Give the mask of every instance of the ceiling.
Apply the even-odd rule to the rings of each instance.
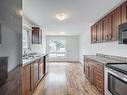
[[[98,20],[108,13],[114,8],[126,0],[23,0],[23,11],[26,16],[31,20],[38,25],[39,25],[44,28],[45,32],[50,35],[53,34],[57,35],[61,33],[59,32],[65,32],[65,34],[76,35],[80,35],[80,33],[84,32],[88,32],[85,30]],[[62,22],[58,21],[55,17],[56,14],[61,12],[66,13],[69,17],[69,18]]]

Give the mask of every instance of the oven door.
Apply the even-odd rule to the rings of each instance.
[[[127,44],[127,29],[124,29],[122,32],[122,38],[123,44]]]
[[[106,95],[127,95],[127,78],[123,77],[123,75],[118,72],[114,71],[116,72],[113,71],[109,71],[111,72],[107,72],[107,89],[108,93],[111,93]]]

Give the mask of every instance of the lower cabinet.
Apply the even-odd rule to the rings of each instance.
[[[33,80],[34,88],[36,88],[38,84],[39,80],[39,65],[38,61],[36,61],[33,63],[33,67],[34,71],[33,69],[34,73],[33,76],[34,76]]]
[[[42,57],[39,62],[39,80],[41,80],[44,75],[44,62]]]
[[[89,81],[89,82],[95,86],[100,93],[100,95],[104,95],[104,65],[103,64],[90,59],[86,59],[85,64],[85,73],[86,77]]]
[[[22,72],[23,76],[23,83],[22,81],[23,85],[23,95],[32,95],[32,94],[36,88],[42,78],[43,78],[44,74],[44,64],[43,57],[31,63],[30,64],[23,67],[23,72],[22,70],[23,74]]]
[[[31,70],[31,66],[30,65],[26,65],[28,66],[23,67],[23,95],[31,95],[31,72],[30,74]]]

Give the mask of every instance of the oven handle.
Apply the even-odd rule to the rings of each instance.
[[[121,74],[118,72],[109,68],[107,68],[109,73],[110,73],[122,80],[126,82],[127,82],[127,77],[124,77],[124,74]]]

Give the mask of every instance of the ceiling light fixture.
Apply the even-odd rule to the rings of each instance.
[[[60,34],[65,34],[65,32],[60,32]]]
[[[56,18],[60,21],[63,21],[68,18],[68,15],[64,13],[58,13],[60,14],[56,14]]]

